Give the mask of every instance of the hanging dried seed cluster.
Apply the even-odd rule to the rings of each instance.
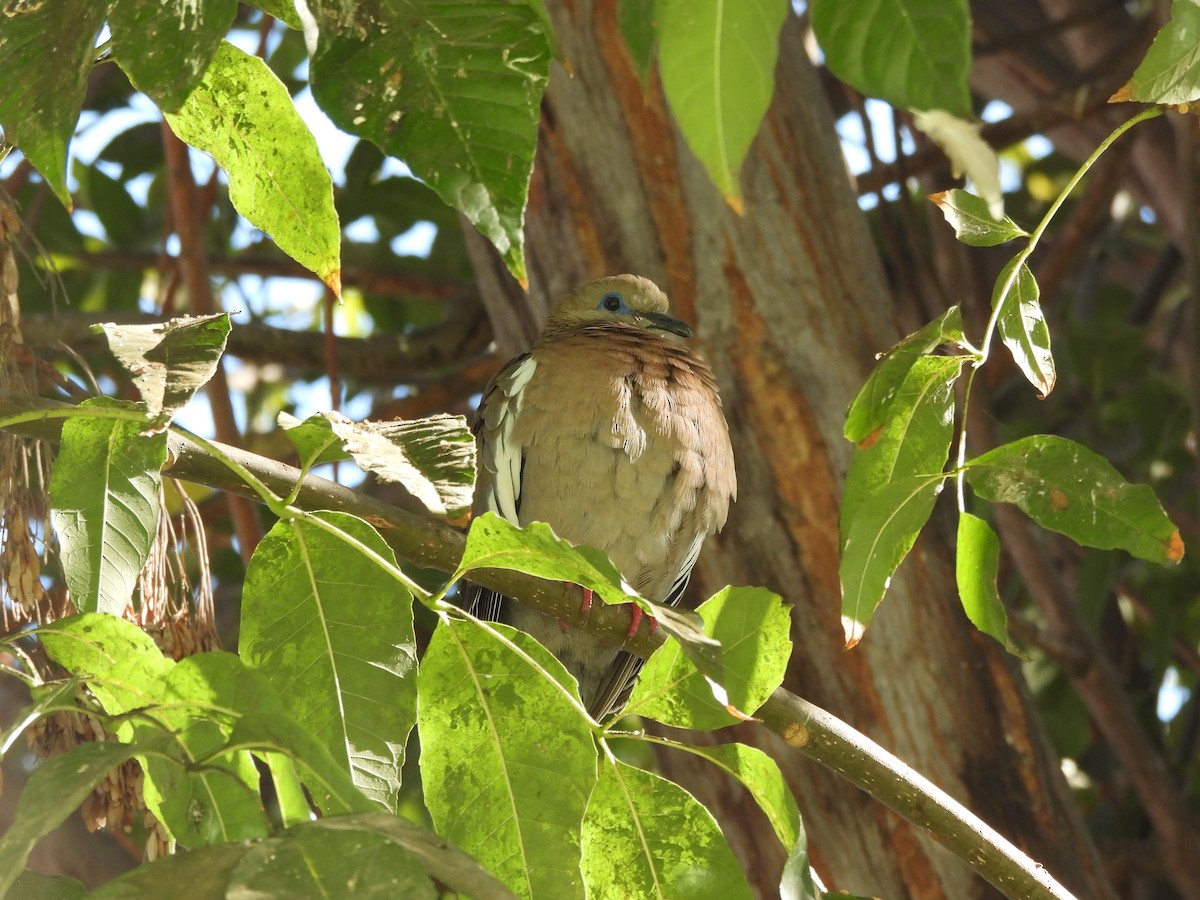
[[[203,523],[193,501],[172,481],[178,516],[169,515],[165,494],[161,495],[158,531],[150,559],[140,575],[138,595],[125,615],[152,636],[164,654],[176,660],[217,646],[210,575]],[[47,595],[41,577],[50,541],[48,510],[49,459],[41,442],[0,431],[0,621],[9,635],[28,622],[48,622],[74,611],[59,590],[57,604]],[[81,813],[88,829],[129,833],[139,826],[145,831],[145,857],[152,860],[173,850],[166,829],[146,807],[143,792],[144,772],[133,759],[106,774],[103,781],[82,804]],[[21,222],[5,197],[0,193],[0,388],[26,394],[37,394],[34,363],[21,337],[17,270],[14,241]],[[98,718],[85,710],[95,708],[95,700],[80,686],[77,712],[59,712],[35,722],[26,734],[36,754],[45,758],[88,741],[113,740]],[[50,663],[27,660],[47,679],[58,677]]]
[[[5,631],[9,632],[27,622],[37,620],[39,605],[44,596],[41,574],[47,533],[47,504],[48,465],[39,442],[6,432],[0,432],[0,596],[4,597],[2,616]],[[36,388],[36,379],[29,364],[21,333],[15,241],[20,228],[20,220],[6,198],[0,195],[0,388],[23,393],[33,393]]]
[[[126,615],[151,636],[165,655],[177,661],[192,654],[216,648],[219,644],[214,622],[212,583],[204,527],[199,511],[180,484],[165,478],[160,490],[160,507],[163,511],[149,559],[139,576],[139,604]],[[168,484],[180,510],[177,516],[168,515]],[[189,559],[196,568],[195,585],[187,572]]]

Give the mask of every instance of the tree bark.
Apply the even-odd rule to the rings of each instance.
[[[473,255],[502,350],[516,351],[531,339],[551,300],[594,276],[627,271],[648,275],[669,291],[676,313],[696,326],[699,345],[720,379],[738,465],[739,497],[723,533],[709,542],[692,579],[697,595],[708,596],[727,583],[768,585],[793,604],[794,653],[785,685],[858,727],[921,771],[1037,859],[1081,897],[1111,897],[1104,873],[1013,659],[967,623],[955,593],[946,507],[900,569],[871,630],[856,650],[843,650],[838,579],[838,501],[852,449],[840,435],[844,412],[880,352],[895,342],[913,311],[899,308],[884,283],[878,258],[844,169],[830,113],[793,17],[784,30],[774,101],[741,175],[747,214],[740,218],[724,202],[677,132],[654,74],[644,90],[619,34],[615,0],[563,0],[547,4],[572,75],[556,69],[546,97],[526,230],[531,290],[528,299],[475,242]],[[779,754],[806,821],[813,861],[830,889],[892,898],[983,897],[995,892],[930,839],[838,778],[788,752]],[[670,754],[661,764],[713,809],[761,896],[775,895],[784,854],[746,796],[690,757]],[[765,728],[739,727],[738,738],[779,750]]]

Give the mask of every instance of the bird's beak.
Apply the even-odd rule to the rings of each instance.
[[[661,313],[648,312],[640,314],[649,329],[664,331],[685,338],[691,338],[693,334],[692,330],[686,323]]]

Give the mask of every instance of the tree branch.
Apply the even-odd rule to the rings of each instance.
[[[393,268],[379,268],[351,265],[341,271],[342,287],[352,286],[373,294],[402,295],[435,300],[449,300],[469,290],[471,286],[467,283],[450,278],[397,271]],[[207,257],[207,263],[210,273],[229,278],[251,275],[266,277],[295,278],[320,283],[316,275],[291,259],[248,255],[235,257]],[[80,267],[138,271],[157,268],[162,259],[157,253],[133,250],[108,249],[104,251],[65,256],[62,265],[76,264]]]
[[[381,335],[370,338],[335,338],[341,376],[361,382],[393,385],[463,368],[485,354],[493,339],[485,312],[476,305],[452,303],[448,308],[448,317],[437,325],[417,330],[408,335]],[[325,373],[325,336],[321,333],[294,331],[251,322],[237,325],[229,335],[227,352],[243,360],[260,363],[277,363],[289,368],[314,373]],[[159,323],[167,320],[162,316],[123,312],[62,312],[55,314],[28,314],[22,317],[22,332],[28,346],[51,349],[60,342],[85,355],[106,351],[105,337],[90,330],[97,322],[114,322],[121,325]]]

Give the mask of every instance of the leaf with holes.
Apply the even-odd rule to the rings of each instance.
[[[463,214],[499,251],[513,275],[524,283],[523,224],[542,97],[548,77],[551,48],[541,15],[528,5],[484,0],[363,0],[353,3],[312,3],[318,27],[310,78],[315,99],[332,120],[345,131],[367,138],[386,152],[401,159],[449,205]]]
[[[332,182],[311,132],[300,116],[285,86],[262,60],[222,42],[202,80],[177,113],[165,114],[172,131],[188,144],[207,153],[228,173],[230,200],[240,214],[272,238],[278,247],[340,294],[340,229],[333,201]]]

